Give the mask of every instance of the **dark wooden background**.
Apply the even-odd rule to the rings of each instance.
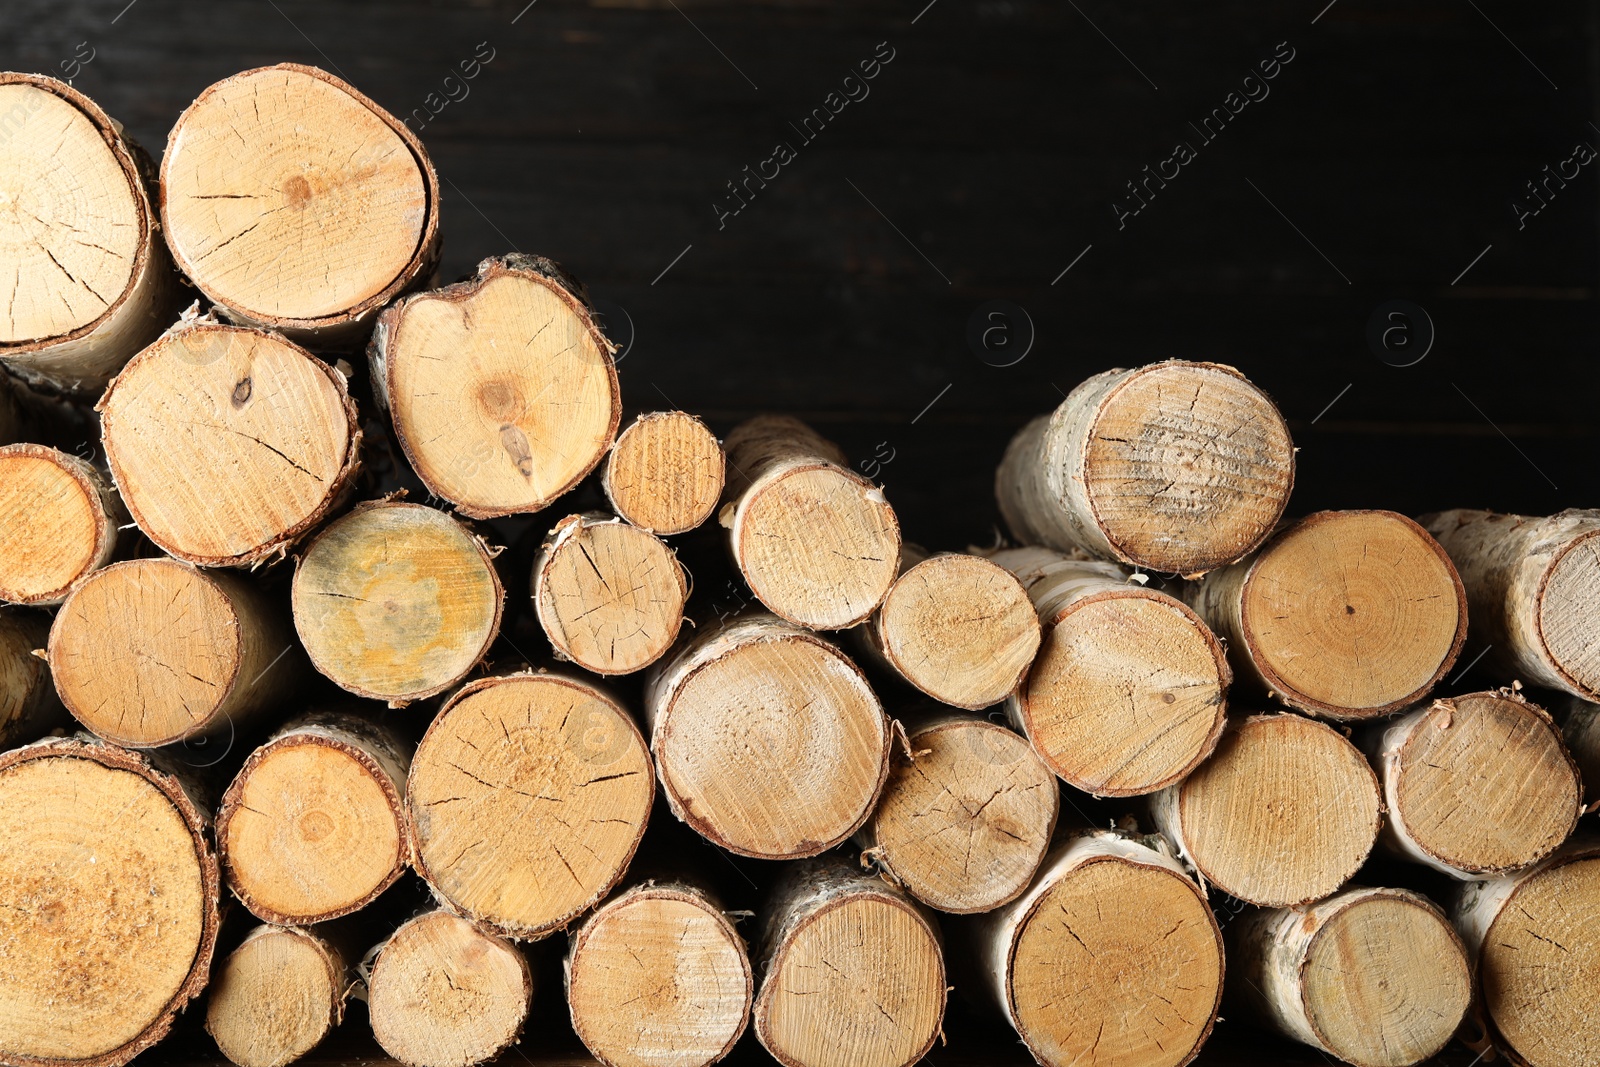
[[[1293,511],[1372,505],[1414,513],[1462,504],[1532,512],[1600,504],[1596,422],[1597,160],[1520,227],[1511,203],[1580,142],[1600,146],[1595,107],[1600,6],[1568,0],[1362,0],[1198,3],[1094,0],[792,0],[554,0],[454,3],[273,0],[6,0],[0,10],[0,67],[69,74],[155,154],[178,112],[206,85],[240,69],[292,59],[333,70],[401,116],[422,108],[460,61],[494,52],[482,72],[420,131],[443,177],[446,278],[511,247],[554,257],[576,273],[634,335],[620,371],[628,404],[700,411],[720,430],[760,409],[800,412],[876,467],[910,537],[938,548],[990,540],[996,519],[989,479],[1009,433],[1093,371],[1176,356],[1234,363],[1279,400],[1302,450]],[[1394,298],[1424,306],[1438,334],[1424,361],[1401,369],[1379,360],[1364,337],[1372,309]],[[1037,332],[1030,352],[1012,367],[989,366],[967,345],[968,318],[991,299],[1024,307]],[[808,146],[790,130],[883,42],[895,52],[862,101],[851,104]],[[1296,57],[1211,145],[1190,130],[1282,42]],[[743,167],[765,159],[778,139],[794,143],[800,156],[721,229],[714,208]],[[1183,139],[1199,156],[1120,231],[1111,204]],[[1323,1061],[1223,1024],[1211,1063]],[[998,1039],[935,1051],[933,1063],[959,1062]]]

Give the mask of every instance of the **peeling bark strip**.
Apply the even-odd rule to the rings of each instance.
[[[228,746],[254,719],[277,708],[305,671],[284,610],[241,575],[199,569],[171,558],[152,558],[117,563],[93,573],[75,588],[57,614],[49,635],[48,656],[58,694],[77,720],[101,738],[133,748],[151,748],[206,736]]]
[[[743,422],[728,435],[726,447],[732,471],[720,520],[728,529],[734,561],[757,598],[771,611],[794,624],[812,629],[845,629],[863,622],[882,601],[899,570],[900,532],[898,522],[881,489],[847,468],[845,454],[802,422],[787,416],[765,415]]]
[[[139,528],[164,551],[203,566],[247,566],[280,557],[344,497],[359,466],[360,431],[343,376],[275,333],[218,324],[191,313],[127,364],[100,401],[103,443],[115,483]]]
[[[1213,756],[1182,782],[1150,797],[1151,818],[1204,880],[1239,899],[1266,907],[1296,907],[1332,894],[1362,867],[1377,838],[1383,808],[1377,779],[1360,750],[1329,726],[1292,713],[1252,716],[1231,722]]]
[[[1034,419],[1012,439],[996,475],[996,496],[1007,525],[1019,542],[1087,553],[1159,572],[1193,576],[1241,558],[1265,539],[1280,519],[1294,481],[1294,452],[1286,424],[1272,401],[1231,366],[1173,360],[1131,370],[1110,370],[1082,382],[1052,414]]]
[[[370,903],[401,876],[410,859],[403,812],[405,782],[410,763],[409,748],[386,728],[347,713],[315,713],[288,724],[249,756],[222,798],[215,830],[227,885],[252,914],[270,923],[296,926],[322,922],[354,912]]]
[[[506,941],[443,909],[412,918],[376,949],[367,982],[369,1013],[374,1037],[387,1054],[408,1067],[470,1067],[493,1059],[519,1041],[535,991],[534,977],[523,954]]]
[[[1040,645],[1040,623],[1024,588],[1013,574],[985,558],[959,553],[929,554],[916,545],[902,545],[899,576],[868,624],[855,630],[858,645],[870,658],[934,699],[957,708],[980,710],[998,703],[1017,689]]]
[[[603,905],[573,932],[565,962],[566,991],[574,1030],[594,1057],[607,1067],[704,1067],[725,1058],[745,1031],[752,1003],[752,973],[745,943],[713,897],[697,884],[646,882],[629,888]]]
[[[354,982],[348,962],[337,948],[312,932],[267,924],[255,927],[229,956],[219,964],[210,987],[204,1026],[226,1058],[239,1067],[283,1067],[310,1052],[342,1021],[348,993]]]
[[[1075,787],[1098,796],[1146,795],[1183,778],[1212,752],[1225,724],[1225,696],[1231,677],[1223,648],[1201,619],[1179,600],[1131,581],[1128,572],[1113,563],[1076,561],[1046,548],[995,551],[989,558],[1017,576],[1027,590],[1043,628],[1043,642],[1022,685],[1006,699],[1007,714],[1058,776]]]
[[[1228,1013],[1240,1012],[1256,1022],[1357,1067],[1409,1067],[1427,1060],[1443,1049],[1463,1019],[1472,998],[1471,970],[1464,946],[1441,910],[1425,897],[1405,889],[1351,888],[1305,909],[1260,910],[1242,917],[1228,929]]]
[[[451,516],[423,505],[385,500],[363,503],[319,532],[308,544],[296,567],[292,590],[295,627],[315,668],[343,688],[365,698],[388,701],[392,708],[441,693],[461,681],[483,659],[500,629],[504,592],[485,544]]]
[[[543,673],[484,678],[461,688],[434,719],[412,759],[407,802],[415,869],[457,912],[520,939],[536,939],[563,928],[602,898],[620,880],[642,836],[654,795],[653,768],[643,739],[625,709],[601,689],[575,677]]]
[[[532,597],[538,620],[558,656],[600,675],[630,674],[657,661],[678,637],[689,591],[688,575],[673,551],[653,534],[604,513],[569,514],[550,531],[532,567]]]
[[[176,1014],[206,985],[218,926],[219,870],[208,840],[206,805],[188,792],[185,784],[138,755],[90,739],[50,739],[0,754],[0,896],[16,906],[0,908],[0,944],[5,946],[6,966],[0,970],[0,1061],[11,1067],[120,1067],[166,1035]]]
[[[1452,910],[1455,925],[1477,966],[1481,998],[1502,1049],[1518,1067],[1579,1067],[1600,1062],[1600,1028],[1595,1025],[1596,974],[1600,972],[1600,838],[1585,832],[1570,839],[1558,852],[1526,871],[1464,886]]]
[[[1591,809],[1600,805],[1600,706],[1577,697],[1567,696],[1555,706],[1562,726],[1563,738],[1571,756],[1578,766],[1586,789],[1586,798]]]
[[[1580,774],[1548,713],[1510,690],[1442,699],[1395,720],[1366,727],[1359,739],[1379,772],[1388,814],[1380,839],[1389,851],[1459,879],[1490,877],[1530,866],[1556,849],[1575,828],[1583,806]]]
[[[549,259],[515,253],[482,261],[473,279],[399,299],[379,317],[368,351],[375,397],[389,412],[404,455],[430,491],[473,519],[540,511],[594,469],[613,441],[620,418],[620,398],[611,345],[594,322],[582,287]]]
[[[1059,787],[1049,768],[1021,735],[977,715],[932,713],[911,719],[905,725],[910,756],[897,755],[879,805],[857,836],[868,858],[919,901],[942,911],[963,914],[989,911],[1018,897],[1030,882],[1047,850],[1059,813]]]
[[[762,977],[754,1011],[755,1032],[763,1047],[786,1067],[907,1067],[924,1057],[939,1034],[946,1001],[946,973],[938,927],[933,917],[900,891],[863,872],[847,858],[835,856],[791,865],[775,886],[764,908],[758,955]]]
[[[40,607],[60,604],[76,580],[109,562],[117,543],[117,526],[126,513],[103,476],[80,458],[39,444],[18,444],[0,447],[0,601]]]
[[[660,780],[674,815],[711,841],[738,854],[765,859],[812,857],[848,839],[867,820],[886,779],[893,736],[880,704],[858,668],[832,643],[764,613],[736,618],[723,627],[706,627],[653,669],[646,683],[645,712]]]
[[[377,311],[400,293],[425,280],[438,264],[438,178],[423,146],[410,130],[350,85],[321,70],[295,63],[237,73],[207,88],[176,120],[161,166],[161,220],[178,266],[199,289],[237,322],[276,330],[319,351],[359,344]]]
[[[1019,899],[962,927],[970,977],[1015,1029],[1036,1060],[1047,1067],[1071,1067],[1092,1062],[1110,1067],[1179,1067],[1193,1060],[1210,1034],[1222,993],[1224,964],[1221,934],[1203,893],[1172,858],[1139,841],[1109,830],[1076,833],[1051,853],[1026,893]]]
[[[1489,661],[1506,677],[1558,689],[1591,700],[1600,700],[1600,510],[1570,510],[1545,518],[1460,509],[1422,517],[1422,522],[1447,550],[1459,571],[1471,606],[1473,643],[1489,646]]]
[[[685,533],[701,525],[712,514],[725,486],[726,460],[719,441],[698,417],[679,411],[641,414],[616,440],[601,470],[601,485],[615,512],[628,522],[662,536]]]
[[[66,726],[71,721],[58,697],[46,662],[32,653],[46,644],[50,623],[46,616],[17,608],[0,607],[0,749],[32,741],[59,726]]]
[[[1368,719],[1402,710],[1425,698],[1455,665],[1468,629],[1467,601],[1462,582],[1444,549],[1417,523],[1392,511],[1319,511],[1280,531],[1253,557],[1211,573],[1189,590],[1188,602],[1227,643],[1238,676],[1253,682],[1259,691],[1303,711],[1340,719]]]
[[[176,311],[178,280],[164,243],[158,235],[152,194],[153,163],[96,104],[66,83],[38,75],[0,72],[0,202],[18,208],[0,214],[0,246],[8,250],[0,273],[0,362],[36,387],[94,398],[131,355],[160,335]]]

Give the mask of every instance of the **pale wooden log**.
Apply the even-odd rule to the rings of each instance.
[[[662,536],[685,533],[701,525],[713,513],[724,488],[727,464],[720,442],[697,416],[679,411],[643,413],[618,436],[601,469],[601,486],[614,511],[626,521]]]
[[[227,886],[252,914],[272,924],[301,925],[323,922],[361,909],[399,879],[411,858],[402,809],[409,762],[409,748],[387,728],[350,714],[320,711],[291,722],[250,755],[222,798],[215,831]]]
[[[445,910],[435,910],[409,920],[375,950],[367,978],[369,1012],[374,1036],[387,1054],[408,1067],[468,1067],[491,1060],[518,1042],[534,995],[535,979],[524,956],[510,943]]]
[[[12,208],[0,213],[0,264],[0,290],[10,294],[0,315],[0,358],[14,374],[43,389],[93,398],[132,355],[162,333],[175,311],[179,283],[152,207],[153,166],[146,154],[92,101],[66,83],[40,75],[0,72],[0,203]]]
[[[206,985],[218,926],[219,875],[208,833],[206,807],[183,780],[155,768],[143,756],[87,739],[53,739],[0,753],[0,891],[11,906],[0,908],[0,938],[6,964],[0,968],[0,1061],[15,1067],[120,1067],[165,1036],[176,1014]]]
[[[99,471],[78,457],[36,443],[0,446],[0,601],[41,607],[60,604],[76,581],[109,562],[117,544],[118,527],[127,514]]]
[[[754,1008],[755,1031],[762,1046],[786,1067],[908,1067],[926,1055],[940,1033],[946,1000],[946,973],[939,930],[934,918],[904,893],[863,872],[846,858],[835,856],[792,865],[774,887],[764,907],[758,955],[761,982]]]
[[[260,330],[223,325],[191,308],[179,323],[128,363],[100,401],[102,435],[111,472],[133,519],[151,540],[170,554],[204,566],[245,566],[283,557],[293,543],[321,521],[345,495],[359,466],[360,430],[343,375],[280,336]]]
[[[178,118],[169,135],[160,173],[162,221],[176,264],[203,293],[235,322],[272,329],[319,350],[355,345],[363,340],[375,314],[398,294],[427,279],[439,262],[438,177],[420,141],[407,127],[345,82],[319,69],[294,63],[236,73],[208,87]]]
[[[812,857],[848,839],[868,818],[886,780],[893,737],[888,719],[862,673],[834,644],[763,612],[702,629],[652,669],[646,683],[645,708],[658,775],[673,814],[711,841],[741,855],[769,859]]]
[[[1563,738],[1569,753],[1579,768],[1586,790],[1586,799],[1591,811],[1600,806],[1600,705],[1569,694],[1557,703],[1556,708],[1562,727]]]
[[[1142,841],[1110,830],[1071,834],[1051,853],[1024,895],[995,911],[965,921],[962,928],[970,973],[964,975],[1015,1029],[1036,1060],[1047,1067],[1071,1067],[1092,1062],[1103,1067],[1179,1067],[1194,1059],[1212,1030],[1223,988],[1224,960],[1221,932],[1202,892],[1172,857]]]
[[[1235,369],[1217,364],[1171,360],[1139,368],[1106,371],[1079,384],[1053,414],[1034,419],[1011,440],[996,475],[996,494],[1003,517],[1019,542],[1087,553],[1155,571],[1193,576],[1239,559],[1264,541],[1281,517],[1294,481],[1294,451],[1286,423],[1270,399]]]
[[[427,488],[468,517],[481,519],[542,510],[595,468],[613,441],[620,418],[620,394],[612,355],[615,349],[596,325],[581,286],[552,262],[541,257],[517,254],[482,260],[473,279],[400,299],[381,314],[367,350],[375,399],[389,413],[402,451]]]
[[[942,911],[961,914],[989,911],[1020,896],[1031,880],[1049,846],[1059,811],[1059,784],[1024,737],[999,724],[972,714],[934,712],[903,718],[909,752],[894,761],[880,803],[856,837],[869,860],[921,902]]]
[[[977,711],[1002,701],[1018,687],[1040,646],[1040,622],[1025,589],[1013,574],[981,556],[956,553],[930,554],[916,545],[902,545],[899,576],[868,623],[851,631],[859,647],[874,661],[933,699],[954,707]]]
[[[1600,968],[1600,837],[1581,832],[1551,856],[1525,871],[1463,886],[1451,912],[1456,926],[1476,965],[1482,1003],[1508,1060],[1519,1067],[1586,1067],[1600,1061],[1600,1027],[1595,1026]]]
[[[1341,734],[1326,725],[1293,713],[1251,716],[1231,722],[1213,756],[1184,781],[1151,796],[1148,808],[1155,824],[1174,844],[1204,880],[1241,900],[1269,907],[1296,907],[1330,895],[1351,878],[1368,857],[1379,832],[1382,804],[1378,780],[1361,752]]]
[[[882,601],[899,570],[900,536],[898,520],[880,488],[848,468],[848,461],[838,447],[792,416],[763,415],[746,421],[731,431],[724,445],[732,468],[719,521],[728,529],[733,559],[754,594],[771,611],[790,622],[813,629],[845,629],[863,622]]]
[[[236,737],[252,720],[275,708],[302,675],[303,665],[283,608],[242,576],[199,568],[164,557],[119,562],[94,572],[76,586],[58,612],[49,635],[48,656],[57,691],[74,718],[102,738],[128,747],[151,748],[202,737]]]
[[[649,751],[631,717],[615,699],[591,683],[572,676],[543,672],[486,678],[468,684],[450,698],[431,725],[413,757],[407,788],[407,806],[415,870],[459,913],[520,939],[538,938],[563,928],[601,899],[621,879],[641,839],[655,792]]]
[[[1548,713],[1511,690],[1474,693],[1436,701],[1388,723],[1368,726],[1359,739],[1380,775],[1388,817],[1379,838],[1389,851],[1462,880],[1494,876],[1527,867],[1554,851],[1573,832],[1583,806],[1580,774]]]
[[[210,987],[204,1026],[226,1058],[239,1067],[283,1067],[309,1053],[342,1021],[347,997],[354,983],[349,963],[339,949],[314,931],[266,924],[253,928],[240,944],[218,965]]]
[[[1189,590],[1187,600],[1228,645],[1237,676],[1292,707],[1335,719],[1367,719],[1392,713],[1422,701],[1454,665],[1467,632],[1467,602],[1461,581],[1444,549],[1417,523],[1392,511],[1319,511],[1283,529],[1252,557],[1209,574]]]
[[[58,697],[45,659],[34,654],[47,643],[50,621],[45,615],[19,608],[0,608],[0,749],[9,748],[34,740],[55,728],[69,725],[70,718]]]
[[[439,694],[457,684],[481,662],[499,632],[504,591],[485,543],[451,516],[429,507],[390,499],[361,504],[317,533],[307,544],[297,564],[291,591],[295,628],[314,666],[339,686],[362,697],[387,701],[392,708]]]
[[[1562,690],[1591,700],[1600,700],[1600,511],[1570,510],[1545,518],[1460,509],[1422,517],[1421,521],[1447,550],[1459,571],[1467,592],[1473,640],[1488,647],[1487,662],[1508,681],[1516,680]]]
[[[1462,1020],[1472,999],[1472,974],[1464,946],[1442,911],[1424,896],[1404,889],[1352,887],[1304,909],[1258,910],[1240,917],[1228,930],[1228,1005],[1257,1023],[1358,1067],[1412,1067],[1441,1052]]]
[[[612,897],[573,931],[563,969],[573,1029],[592,1054],[607,1067],[703,1067],[726,1057],[745,1030],[752,1005],[752,974],[745,943],[712,895],[697,884],[677,880],[639,883]]]
[[[1145,795],[1184,778],[1212,752],[1225,724],[1226,693],[1231,677],[1223,647],[1198,615],[1177,599],[1134,582],[1128,572],[1115,564],[1074,560],[1048,549],[1030,548],[995,551],[989,558],[1018,576],[1032,600],[1043,630],[1042,644],[1022,685],[1006,699],[1007,714],[1058,776],[1075,787],[1098,796]]]
[[[677,639],[690,586],[688,576],[673,550],[649,531],[600,512],[565,516],[547,535],[532,568],[532,594],[537,620],[558,656],[602,676],[635,672],[657,661]]]

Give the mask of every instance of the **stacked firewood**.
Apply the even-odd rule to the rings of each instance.
[[[987,549],[937,551],[908,541],[886,494],[811,426],[785,416],[752,417],[721,439],[686,411],[623,415],[612,346],[579,283],[549,260],[513,252],[439,287],[438,178],[418,137],[357,90],[320,70],[282,64],[214,84],[177,119],[158,169],[89,98],[45,76],[0,74],[0,273],[0,360],[0,867],[0,1064],[119,1067],[161,1039],[195,997],[219,1049],[240,1067],[281,1067],[315,1048],[359,996],[381,1048],[411,1067],[471,1067],[513,1047],[540,1001],[560,1005],[594,1058],[615,1067],[693,1067],[722,1059],[747,1031],[786,1067],[906,1067],[934,1047],[952,988],[1007,1022],[1041,1064],[1176,1067],[1195,1058],[1224,1010],[1363,1067],[1422,1063],[1463,1030],[1533,1067],[1600,1063],[1600,837],[1579,828],[1600,764],[1600,510],[1530,517],[1460,510],[1414,519],[1382,509],[1322,512],[1284,521],[1296,470],[1288,425],[1266,395],[1231,367],[1178,360],[1097,374],[1017,434],[997,466],[996,495],[1012,540]],[[1467,647],[1501,688],[1459,693],[1450,679]],[[765,895],[745,910],[720,886],[750,869]],[[540,947],[566,940],[557,989],[542,983]]]

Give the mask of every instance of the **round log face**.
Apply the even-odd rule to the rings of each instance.
[[[662,888],[633,891],[600,909],[577,937],[568,974],[568,995],[575,1031],[594,1055],[610,1067],[697,1067],[722,1058],[744,1031],[751,1004],[752,978],[744,945],[727,920],[701,897]]]
[[[772,960],[761,991],[760,1034],[763,1045],[786,1067],[907,1067],[927,1053],[939,1031],[945,1003],[945,972],[940,948],[926,922],[901,900],[873,893],[859,893],[824,906],[801,922]]]
[[[1338,1058],[1357,1067],[1409,1067],[1433,1056],[1450,1040],[1471,1002],[1471,974],[1463,946],[1443,915],[1420,899],[1400,894],[1369,896],[1336,913],[1313,938],[1300,971],[1304,1011],[1313,1031]]]
[[[1546,572],[1539,595],[1536,618],[1540,636],[1554,664],[1575,687],[1593,697],[1600,694],[1600,531],[1576,539],[1562,551]]]
[[[1163,868],[1104,858],[1075,867],[1035,901],[1012,946],[1007,994],[1019,1034],[1037,1059],[1050,1067],[1065,1067],[1091,1061],[1103,1067],[1177,1067],[1191,1060],[1210,1031],[1222,989],[1223,949],[1217,925],[1198,890],[1182,876]]]
[[[431,211],[428,176],[395,122],[337,79],[320,72],[280,67],[245,72],[211,86],[181,115],[170,136],[162,167],[163,217],[167,238],[180,267],[211,300],[260,321],[316,319],[342,315],[379,298],[416,258]]]
[[[92,326],[122,300],[132,285],[142,245],[149,232],[149,222],[132,167],[110,142],[111,128],[102,115],[87,115],[76,92],[48,79],[27,77],[0,85],[0,115],[8,116],[5,150],[0,157],[0,292],[10,294],[0,305],[0,354],[9,346],[60,338]]]
[[[114,537],[97,489],[77,467],[74,458],[41,446],[22,444],[0,448],[0,600],[23,604],[49,604],[64,598],[73,582],[97,565]]]
[[[1084,454],[1084,480],[1090,507],[1105,536],[1122,559],[1162,573],[1198,573],[1239,559],[1262,541],[1280,519],[1293,483],[1293,446],[1284,419],[1269,399],[1239,374],[1216,366],[1175,362],[1154,365],[1134,373],[1105,399],[1091,428]]]
[[[1558,863],[1529,877],[1521,884],[1489,928],[1479,958],[1484,1003],[1499,1032],[1528,1067],[1583,1067],[1600,1061],[1600,1029],[1594,1022],[1600,1011],[1600,985],[1594,978],[1600,971],[1600,857],[1591,852],[1571,861]]]
[[[1421,700],[1453,665],[1466,633],[1465,592],[1446,553],[1423,528],[1402,515],[1380,511],[1321,512],[1300,522],[1273,540],[1258,557],[1245,580],[1240,607],[1241,626],[1248,651],[1270,687],[1293,706],[1341,717],[1368,717],[1393,711]]]
[[[205,1026],[226,1058],[240,1067],[283,1067],[311,1051],[338,1021],[343,1000],[342,975],[334,972],[326,949],[304,934],[287,928],[264,928],[254,933],[220,965],[210,987]]]
[[[631,523],[663,536],[686,532],[701,525],[713,511],[724,487],[726,463],[721,445],[701,420],[682,411],[646,414],[623,431],[613,447],[605,468],[605,490],[618,514]]]
[[[651,763],[642,737],[626,712],[588,684],[549,674],[486,679],[465,687],[434,720],[412,760],[407,799],[419,873],[461,912],[519,937],[534,937],[561,927],[599,900],[620,879],[641,837],[655,792]]]

